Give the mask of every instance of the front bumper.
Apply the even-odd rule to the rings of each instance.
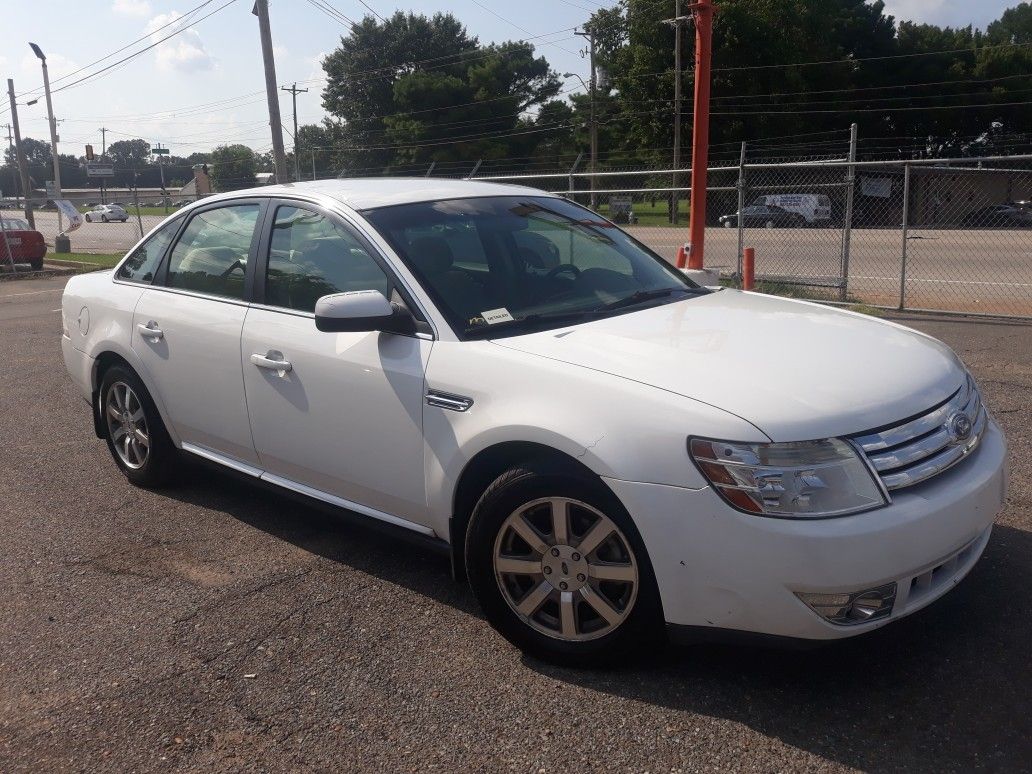
[[[981,555],[1006,495],[1007,476],[1005,440],[997,425],[991,421],[979,446],[963,463],[921,485],[894,493],[890,506],[850,516],[815,520],[772,519],[731,510],[710,488],[696,489],[605,479],[629,511],[642,536],[656,575],[667,622],[673,625],[727,629],[804,639],[835,639],[863,633],[914,612],[942,596],[968,573]],[[872,622],[845,626],[832,624],[817,616],[794,592],[851,592],[893,582],[897,583],[897,595],[891,616]]]

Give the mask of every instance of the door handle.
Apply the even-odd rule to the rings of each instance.
[[[255,353],[250,356],[250,362],[254,365],[260,368],[277,371],[282,375],[292,370],[292,364],[288,361],[284,360],[281,352],[271,350],[265,354]]]
[[[155,341],[163,338],[163,331],[157,327],[157,323],[154,321],[150,321],[145,324],[142,323],[136,324],[141,336]]]

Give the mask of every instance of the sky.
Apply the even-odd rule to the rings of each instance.
[[[43,94],[40,64],[26,43],[35,41],[47,56],[62,153],[83,154],[86,142],[101,150],[101,127],[107,127],[107,143],[137,136],[165,146],[180,157],[230,142],[241,142],[261,151],[271,147],[257,19],[251,14],[252,0],[213,0],[191,15],[201,0],[0,0],[6,7],[0,27],[0,78],[14,78],[22,135],[43,139],[48,137],[44,99],[31,106],[24,104]],[[587,78],[588,64],[581,54],[583,43],[570,29],[584,22],[603,0],[406,0],[317,0],[353,20],[369,13],[366,4],[385,16],[396,8],[429,14],[442,10],[454,13],[481,42],[530,38],[557,72],[576,72]],[[323,85],[320,61],[348,32],[346,24],[317,9],[309,0],[269,0],[278,84],[311,89],[298,97],[298,122],[318,122],[324,115],[319,94]],[[887,13],[921,22],[983,27],[1019,0],[886,0]],[[177,30],[183,31],[147,52],[81,85],[73,81]],[[280,92],[283,124],[291,132],[291,95]],[[10,116],[6,94],[0,102],[0,130],[5,131]],[[145,40],[99,64],[92,63],[140,38]],[[291,147],[289,132],[283,142]]]

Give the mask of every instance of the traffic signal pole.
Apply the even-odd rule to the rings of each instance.
[[[704,265],[704,250],[706,219],[706,200],[709,130],[709,113],[713,6],[711,0],[699,0],[688,7],[695,17],[696,42],[692,155],[689,242],[687,265],[691,269],[702,269]]]

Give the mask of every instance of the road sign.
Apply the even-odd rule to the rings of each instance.
[[[87,177],[94,177],[109,178],[114,176],[114,170],[113,163],[107,162],[94,161],[86,163]]]
[[[90,144],[85,144],[85,153],[87,161],[94,161],[95,157],[93,146]]]
[[[169,155],[171,151],[167,148],[155,147],[150,148],[150,153],[154,155]]]

